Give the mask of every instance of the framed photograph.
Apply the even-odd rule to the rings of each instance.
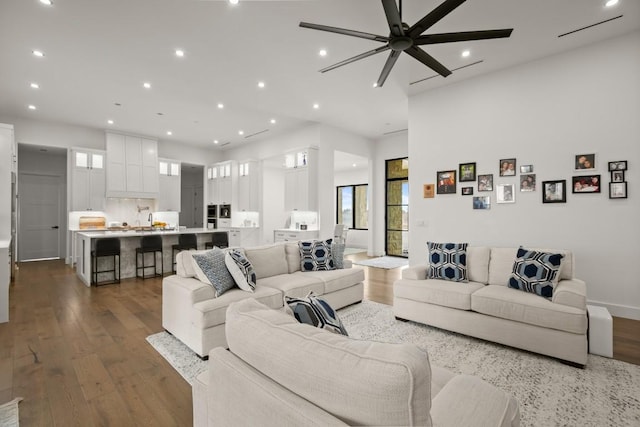
[[[524,166],[520,166],[520,173],[523,174],[529,174],[533,172],[533,165],[522,165]]]
[[[572,193],[601,193],[601,175],[588,175],[586,176],[572,176]]]
[[[490,209],[491,205],[490,196],[474,196],[473,199],[473,209],[486,210]]]
[[[496,188],[496,203],[515,203],[515,184],[498,184]]]
[[[462,187],[461,192],[462,195],[473,195],[473,187]]]
[[[542,181],[542,190],[543,203],[566,203],[566,180],[556,180],[552,181]]]
[[[523,192],[528,192],[535,191],[536,189],[536,174],[524,174],[520,175],[520,191]]]
[[[483,175],[478,175],[478,191],[480,192],[489,191],[493,191],[493,174],[485,174]]]
[[[616,199],[627,198],[627,182],[610,182],[609,185],[609,199]]]
[[[501,159],[499,165],[499,176],[515,176],[516,174],[516,161],[515,157],[510,159]]]
[[[456,194],[456,172],[454,169],[449,171],[441,171],[437,172],[437,194]]]
[[[423,187],[423,198],[434,198],[435,190],[435,185],[433,184],[424,184]]]
[[[622,171],[627,170],[627,161],[616,161],[612,162],[608,162],[608,170],[611,171]]]
[[[596,153],[591,153],[589,154],[581,154],[575,155],[575,170],[578,171],[588,170],[592,170],[596,169]]]
[[[624,182],[624,171],[622,170],[615,170],[611,172],[611,181],[614,182]]]
[[[464,163],[459,165],[459,181],[461,182],[476,181],[476,163],[474,162],[472,163]]]

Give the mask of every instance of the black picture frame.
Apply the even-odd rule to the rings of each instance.
[[[484,192],[493,191],[493,174],[482,174],[477,176],[478,182],[478,192]]]
[[[536,191],[536,174],[530,173],[532,174],[521,174],[520,177],[520,191],[523,192],[531,192]]]
[[[627,182],[610,182],[609,185],[609,199],[625,199],[628,197],[627,192]]]
[[[616,161],[608,162],[608,170],[611,171],[623,171],[627,170],[627,162],[626,160],[622,160],[620,161]]]
[[[499,163],[499,176],[503,177],[512,176],[516,176],[516,158],[509,158],[507,159],[501,159]]]
[[[611,182],[617,183],[618,182],[624,182],[625,180],[625,171],[623,170],[614,170],[612,171],[611,172]]]
[[[474,196],[473,199],[473,209],[476,210],[489,210],[491,207],[491,201],[490,196]]]
[[[476,165],[475,161],[470,163],[465,163],[459,164],[459,182],[471,182],[476,180]]]
[[[461,194],[466,196],[471,195],[473,195],[473,187],[469,186],[470,187],[462,187],[461,190]]]
[[[596,170],[596,153],[588,153],[586,154],[579,154],[575,155],[574,163],[575,171],[581,171]]]
[[[449,170],[447,171],[438,171],[436,180],[437,186],[437,194],[456,194],[456,183],[457,185],[456,176],[456,170]]]
[[[548,181],[542,181],[542,199],[543,203],[566,203],[566,180],[552,180]]]
[[[579,176],[572,176],[572,194],[587,194],[600,193],[602,184],[601,175],[583,175]]]

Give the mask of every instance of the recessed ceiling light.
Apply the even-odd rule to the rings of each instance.
[[[239,0],[229,0],[229,3],[233,5],[234,5],[238,4]]]
[[[149,89],[151,88],[151,84],[148,82],[144,82],[143,85],[144,88]]]
[[[32,82],[31,84],[30,82],[30,87],[34,89],[39,89],[39,84],[34,82]]]
[[[244,131],[243,130],[239,130],[238,133],[239,135],[243,135],[244,133]]]
[[[50,0],[40,0],[41,3],[48,6],[52,6],[53,4],[54,3]]]
[[[374,82],[372,86],[374,87],[372,88],[377,88],[378,86],[377,82]]]
[[[175,55],[178,57],[184,57],[185,53],[184,51],[180,49],[176,49],[175,51]]]
[[[356,167],[357,165],[358,164],[354,163],[353,162],[352,167]]]
[[[224,108],[224,104],[220,103],[217,104],[218,109],[222,109]]]
[[[271,119],[270,122],[272,124],[276,124],[276,119]]]
[[[327,56],[327,50],[325,49],[321,49],[319,52],[319,56],[323,57]]]
[[[45,56],[43,52],[39,50],[33,50],[32,52],[34,56],[39,57],[43,57]]]
[[[608,0],[605,4],[606,7],[611,7],[617,4],[618,2],[618,0]]]
[[[107,119],[107,123],[111,125],[115,124],[114,123],[114,121],[109,119],[108,121]]]
[[[172,131],[168,131],[165,133],[169,136],[173,135],[172,134]]]
[[[462,52],[461,56],[465,58],[470,56],[470,51],[468,50],[466,50]]]
[[[32,105],[28,105],[28,109],[32,110],[36,110],[36,106]]]
[[[315,109],[319,109],[319,104],[315,103],[313,105],[314,110]]]
[[[220,142],[218,140],[214,140],[213,142],[214,144],[218,144]]]
[[[258,82],[258,86],[259,88],[263,88],[265,87],[265,83],[263,81],[259,81],[261,82]]]

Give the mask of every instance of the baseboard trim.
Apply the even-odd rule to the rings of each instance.
[[[599,306],[606,307],[612,316],[626,318],[636,320],[640,320],[640,307],[636,307],[623,305],[591,300],[587,300],[587,304]]]

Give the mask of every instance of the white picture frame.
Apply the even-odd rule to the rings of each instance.
[[[496,203],[515,203],[515,184],[498,184],[496,187]]]

